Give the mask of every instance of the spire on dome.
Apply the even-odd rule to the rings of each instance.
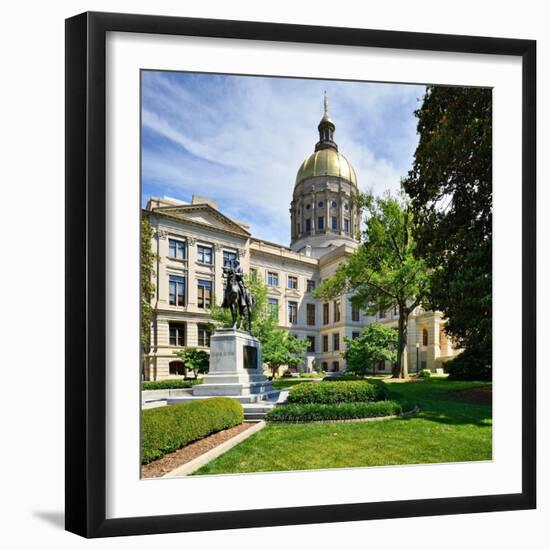
[[[315,147],[315,151],[330,148],[338,150],[337,144],[333,140],[333,135],[335,130],[335,126],[328,113],[328,97],[325,89],[324,94],[324,114],[318,126],[319,135],[320,137],[318,142]]]

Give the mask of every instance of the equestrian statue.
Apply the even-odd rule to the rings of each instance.
[[[223,268],[224,275],[226,278],[222,307],[230,310],[232,318],[232,328],[236,328],[241,329],[246,316],[246,324],[248,332],[251,334],[251,330],[252,312],[255,305],[255,301],[254,297],[246,287],[243,277],[243,271],[238,260],[235,260],[232,265]]]

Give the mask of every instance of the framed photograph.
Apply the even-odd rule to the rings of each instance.
[[[85,13],[66,20],[66,529],[86,538],[527,509],[536,507],[535,304],[536,43],[528,40],[105,13]]]

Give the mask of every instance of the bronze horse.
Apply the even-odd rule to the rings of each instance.
[[[232,328],[242,328],[243,321],[246,313],[247,332],[251,333],[252,311],[255,305],[255,298],[244,285],[239,283],[235,269],[223,269],[227,276],[227,280],[224,299],[222,307],[230,309],[232,320]],[[239,321],[238,326],[236,321]]]

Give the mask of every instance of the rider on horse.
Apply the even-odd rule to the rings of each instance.
[[[232,266],[224,267],[224,272],[229,278],[233,276],[238,286],[239,290],[239,306],[244,307],[246,306],[246,292],[243,277],[243,271],[238,260],[235,260]],[[227,285],[224,294],[224,299],[221,307],[230,308],[229,299],[229,285]]]
[[[245,321],[249,332],[251,333],[252,311],[255,306],[255,299],[246,287],[243,277],[243,271],[238,261],[235,261],[233,265],[228,267],[224,267],[223,270],[227,278],[226,282],[222,307],[231,310],[232,324],[233,328],[240,328]]]

